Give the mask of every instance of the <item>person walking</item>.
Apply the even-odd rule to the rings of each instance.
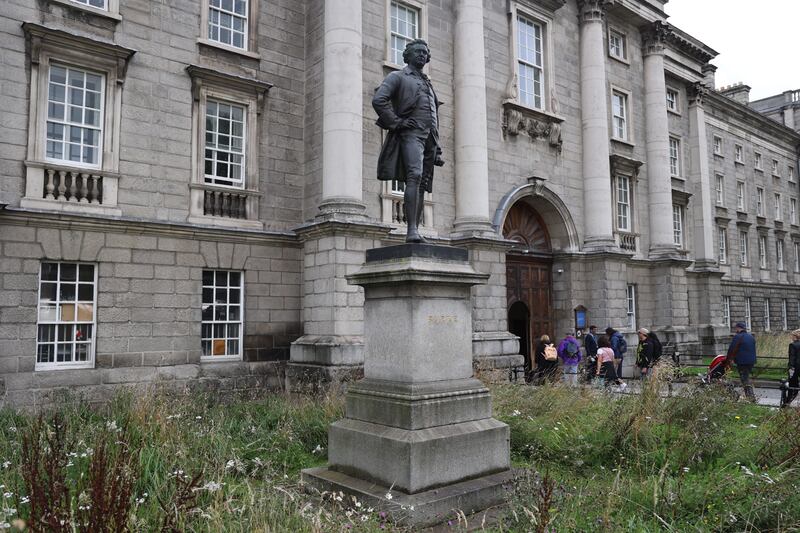
[[[639,340],[636,355],[636,365],[639,370],[639,373],[642,380],[649,379],[651,368],[654,364],[655,360],[654,353],[654,342],[649,338],[650,331],[645,328],[640,328],[637,332]]]
[[[789,381],[788,379],[789,388],[787,392],[785,402],[782,406],[787,406],[798,396],[800,384],[800,329],[795,329],[791,334],[792,341],[789,346],[788,350],[789,360],[788,373]]]
[[[573,336],[571,331],[568,331],[565,337],[558,346],[557,352],[563,363],[563,379],[565,383],[572,386],[577,385],[577,379],[578,367],[582,357],[577,339]]]
[[[588,332],[584,337],[584,348],[586,356],[584,379],[585,383],[590,383],[596,377],[596,368],[598,344],[597,325],[591,325]]]
[[[622,334],[610,326],[608,326],[605,331],[607,336],[609,337],[610,346],[613,350],[615,354],[615,359],[614,363],[616,367],[616,374],[618,378],[622,376],[623,363],[624,355],[627,351],[627,342]]]
[[[534,350],[534,357],[536,365],[536,381],[541,384],[553,381],[558,364],[557,357],[552,355],[556,350],[552,344],[549,336],[545,334],[537,341]]]
[[[752,402],[756,401],[755,395],[750,379],[753,367],[755,366],[757,359],[755,338],[747,330],[746,324],[738,321],[735,325],[735,334],[728,348],[727,355],[728,360],[733,360],[736,365],[745,394],[748,400]]]
[[[610,340],[607,335],[603,335],[598,338],[597,362],[596,371],[598,379],[603,378],[605,386],[608,387],[613,383],[617,385],[620,391],[624,391],[628,386],[617,377],[615,366],[615,354],[611,346]]]

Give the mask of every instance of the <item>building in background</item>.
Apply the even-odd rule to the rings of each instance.
[[[517,363],[538,336],[595,324],[633,333],[640,325],[659,332],[685,354],[712,353],[729,339],[730,323],[745,319],[756,330],[792,330],[800,320],[800,228],[798,224],[797,133],[789,116],[796,100],[747,102],[746,85],[714,90],[714,50],[666,22],[665,0],[442,0],[213,0],[169,2],[101,0],[10,0],[2,28],[0,174],[0,402],[16,405],[47,404],[62,389],[77,390],[90,401],[102,400],[119,386],[234,391],[353,378],[363,362],[363,293],[346,279],[363,264],[365,249],[403,242],[402,186],[374,179],[383,132],[375,125],[370,96],[388,71],[401,68],[403,46],[414,37],[428,39],[434,56],[428,68],[441,100],[440,131],[446,166],[438,172],[424,211],[424,233],[437,243],[466,247],[476,269],[492,274],[488,285],[473,289],[473,356],[483,366],[503,368]]]

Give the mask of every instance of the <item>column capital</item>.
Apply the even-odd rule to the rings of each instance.
[[[655,54],[663,54],[665,50],[665,46],[668,39],[672,34],[672,31],[668,24],[662,21],[655,21],[639,28],[642,37],[643,51],[645,56]]]
[[[696,105],[701,106],[703,105],[703,101],[709,90],[707,86],[700,82],[695,82],[695,83],[688,85],[686,89],[690,105]]]
[[[608,4],[608,0],[577,0],[579,11],[579,19],[581,24],[593,22],[601,22],[604,20]]]

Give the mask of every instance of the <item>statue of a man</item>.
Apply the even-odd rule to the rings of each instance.
[[[379,117],[377,124],[388,131],[378,162],[378,179],[404,181],[404,208],[407,225],[406,242],[426,242],[419,232],[424,203],[424,193],[432,191],[433,166],[443,166],[442,151],[439,145],[438,124],[438,100],[428,77],[421,71],[431,58],[429,47],[424,40],[418,39],[408,43],[403,52],[403,57],[406,67],[387,76],[375,94],[372,104]]]

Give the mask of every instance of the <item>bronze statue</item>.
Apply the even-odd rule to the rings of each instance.
[[[404,210],[407,223],[406,242],[415,243],[426,242],[418,230],[422,217],[425,192],[432,192],[433,166],[443,166],[442,151],[439,144],[438,125],[438,108],[440,104],[429,79],[422,71],[431,58],[429,47],[424,40],[418,39],[408,43],[403,53],[406,68],[389,74],[375,93],[372,104],[379,117],[377,124],[388,132],[381,151],[378,163],[378,179],[404,181]]]

